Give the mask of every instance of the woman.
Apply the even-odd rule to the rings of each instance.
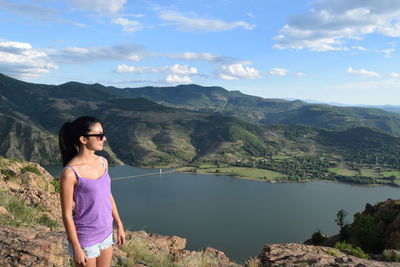
[[[111,181],[108,172],[108,163],[106,159],[95,154],[96,151],[102,151],[106,139],[101,123],[94,117],[85,116],[77,118],[74,122],[67,122],[61,127],[59,135],[59,143],[64,169],[61,175],[61,197],[62,217],[68,238],[70,251],[73,255],[76,266],[110,266],[112,258],[113,230],[113,220],[117,227],[117,244],[122,246],[125,242],[125,234],[115,201],[111,193]]]

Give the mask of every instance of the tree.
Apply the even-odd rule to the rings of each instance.
[[[340,227],[341,233],[342,233],[344,225],[346,224],[345,219],[345,217],[349,214],[344,210],[342,209],[337,212],[335,221],[338,226]]]

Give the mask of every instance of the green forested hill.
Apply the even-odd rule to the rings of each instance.
[[[28,110],[36,109],[37,101],[44,104],[61,99],[74,99],[84,101],[104,101],[116,98],[145,98],[164,105],[208,112],[218,112],[225,115],[234,116],[247,120],[264,124],[284,124],[288,125],[301,124],[325,129],[342,130],[357,127],[369,127],[379,129],[396,136],[400,136],[400,114],[390,112],[374,108],[343,107],[320,104],[309,104],[299,100],[291,101],[276,99],[268,99],[244,94],[238,91],[229,91],[221,87],[205,87],[197,85],[181,85],[174,87],[158,87],[124,88],[106,87],[99,84],[88,85],[76,82],[70,82],[57,86],[25,83],[0,74],[0,91],[3,96]]]
[[[400,114],[390,112],[375,108],[342,107],[322,104],[309,104],[299,100],[291,101],[276,99],[269,99],[243,94],[238,91],[228,91],[220,87],[204,87],[196,85],[182,85],[175,87],[159,87],[131,88],[123,89],[127,96],[136,97],[144,97],[157,102],[169,105],[211,111],[218,111],[228,115],[233,115],[245,119],[249,119],[254,122],[259,122],[265,124],[284,124],[288,125],[299,124],[334,130],[342,130],[357,127],[370,127],[380,129],[393,135],[400,136]]]
[[[375,128],[380,122],[381,128],[387,127],[389,119],[392,124],[391,132],[397,127],[397,117],[375,109],[344,109],[322,105],[309,105],[301,101],[265,100],[216,87],[185,86],[171,87],[175,92],[175,103],[180,109],[170,103],[166,106],[144,98],[144,88],[139,98],[134,98],[130,90],[71,82],[57,86],[26,83],[0,74],[0,155],[45,163],[59,163],[57,140],[58,130],[65,121],[84,115],[93,115],[103,122],[108,138],[105,154],[113,163],[121,160],[126,163],[142,166],[190,166],[197,168],[207,164],[211,166],[254,167],[272,172],[283,179],[299,179],[340,177],[344,180],[369,181],[393,182],[399,174],[398,150],[400,139]],[[267,114],[270,122],[282,124],[264,124],[255,123]],[[168,96],[168,87],[165,91],[154,94],[159,98]],[[191,98],[192,110],[182,103]],[[192,91],[187,96],[183,93],[187,90]],[[244,113],[252,114],[247,117],[238,113]],[[310,124],[314,126],[299,125],[295,123]],[[359,127],[360,123],[371,127]],[[329,130],[336,127],[343,130]],[[270,110],[266,114],[260,110]],[[234,106],[240,111],[235,113]],[[287,114],[284,121],[283,113]]]

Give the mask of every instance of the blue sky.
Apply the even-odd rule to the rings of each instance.
[[[221,86],[229,90],[239,90],[244,93],[269,98],[313,100],[330,103],[381,105],[385,104],[400,105],[400,0],[245,0],[192,0],[155,1],[151,0],[81,0],[59,1],[52,0],[12,1],[0,0],[0,72],[16,78],[35,83],[60,84],[70,81],[89,83],[98,83],[120,87],[161,86],[194,83],[206,86]]]

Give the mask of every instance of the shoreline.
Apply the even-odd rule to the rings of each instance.
[[[229,173],[219,172],[215,172],[215,171],[222,168],[196,168],[189,166],[184,166],[178,167],[172,171],[181,173],[190,174],[195,174],[218,175],[222,175],[231,177],[237,179],[256,181],[270,183],[272,184],[277,183],[303,183],[319,181],[326,182],[340,183],[347,184],[355,186],[376,187],[381,186],[389,186],[394,187],[399,189],[400,185],[393,183],[389,183],[385,184],[381,183],[370,183],[364,184],[352,182],[338,180],[338,179],[333,180],[331,179],[310,179],[294,181],[292,180],[281,178],[277,180],[272,178],[273,179],[268,179],[253,177],[237,175],[233,175]],[[254,170],[261,170],[256,168],[247,168]],[[192,169],[196,169],[196,172],[190,171]],[[233,168],[244,168],[242,167],[230,167]],[[206,170],[208,170],[215,170],[212,172]]]

